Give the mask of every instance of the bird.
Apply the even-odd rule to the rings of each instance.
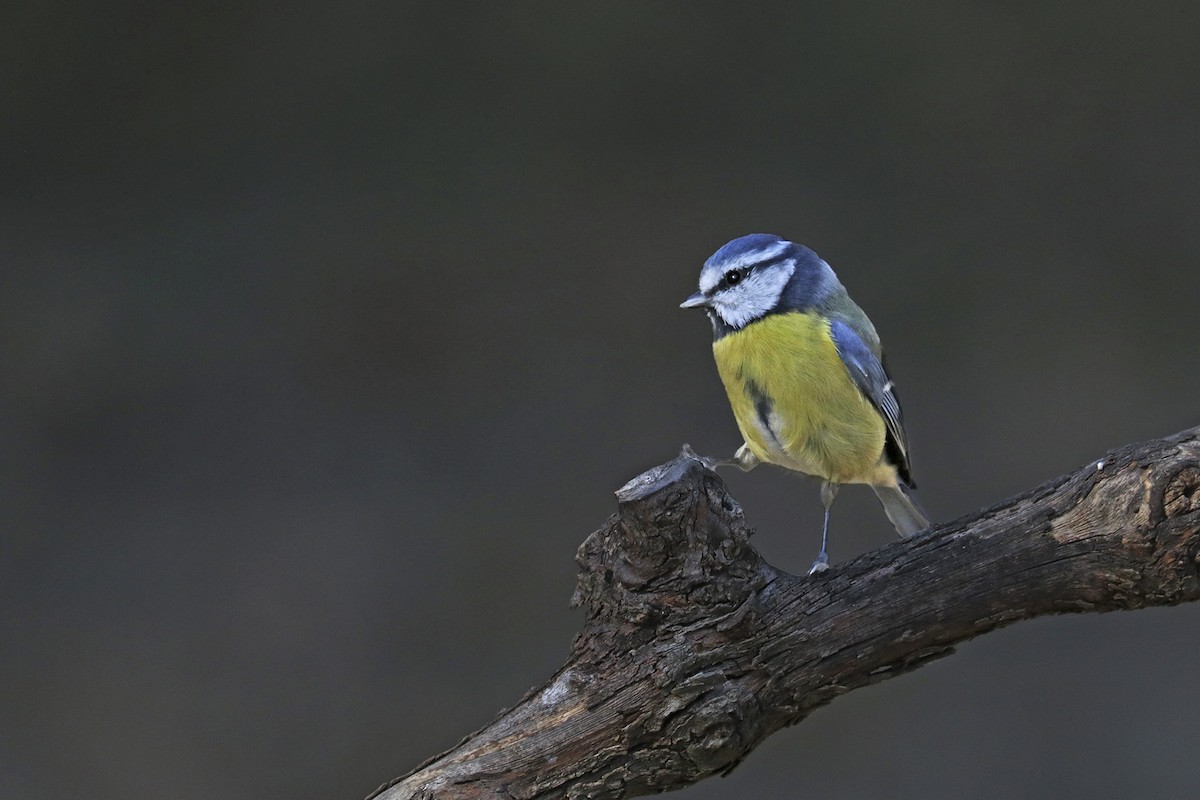
[[[735,466],[747,471],[764,462],[820,479],[824,519],[820,551],[808,574],[827,570],[830,510],[841,484],[869,484],[899,535],[906,538],[930,526],[927,517],[908,493],[916,487],[911,474],[908,441],[895,385],[886,370],[878,333],[867,315],[851,298],[828,263],[807,247],[771,234],[749,234],[725,243],[702,266],[697,289],[679,307],[705,309],[713,325],[713,356],[744,443],[731,458],[704,459],[708,467]]]

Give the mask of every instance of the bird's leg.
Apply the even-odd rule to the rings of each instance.
[[[827,551],[828,530],[831,507],[838,491],[839,485],[830,481],[823,481],[821,489],[821,501],[824,508],[824,519],[821,548],[817,558],[812,565],[809,571],[810,575],[824,571],[829,568],[829,561]]]
[[[746,472],[751,470],[760,463],[760,459],[752,453],[747,445],[743,444],[731,458],[704,457],[700,459],[706,468],[714,470],[719,467],[735,466]]]

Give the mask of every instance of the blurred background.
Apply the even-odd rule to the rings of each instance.
[[[677,308],[712,250],[744,232],[774,232],[810,245],[828,260],[881,331],[905,405],[921,502],[942,522],[1001,500],[1123,445],[1200,424],[1196,310],[1200,307],[1200,14],[1193,4],[758,3],[349,3],[29,3],[6,10],[0,30],[0,642],[0,797],[358,798],[460,739],[556,670],[583,618],[570,608],[576,547],[616,509],[612,490],[689,442],[703,453],[728,454],[740,443],[711,359],[709,322]],[[850,694],[769,740],[731,775],[680,791],[679,798],[1194,797],[1200,736],[1194,716],[1200,606],[1036,620],[988,635],[916,673]],[[816,484],[765,469],[727,477],[771,563],[801,573],[816,553],[821,515]],[[895,540],[871,492],[858,487],[839,495],[830,550],[836,563]]]

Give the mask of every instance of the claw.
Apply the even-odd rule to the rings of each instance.
[[[707,469],[715,472],[718,467],[723,467],[735,465],[739,462],[733,459],[701,456],[694,451],[689,444],[684,444],[681,450],[681,455],[697,460]]]

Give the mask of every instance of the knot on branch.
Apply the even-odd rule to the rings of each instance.
[[[1194,465],[1188,465],[1179,470],[1166,484],[1163,494],[1163,509],[1166,516],[1175,517],[1195,512],[1200,510],[1200,466]]]
[[[763,723],[763,715],[754,691],[758,682],[750,675],[733,678],[718,669],[712,672],[717,679],[693,702],[686,706],[689,713],[673,720],[672,739],[686,743],[684,749],[691,764],[689,771],[698,775],[731,770],[760,737],[766,734]],[[673,693],[678,696],[687,687],[677,687]]]
[[[1193,462],[1177,468],[1163,483],[1161,505],[1164,522],[1157,534],[1150,538],[1156,549],[1155,558],[1160,570],[1171,579],[1164,581],[1159,579],[1155,592],[1172,602],[1179,602],[1194,598],[1200,591],[1200,542],[1196,541],[1195,533],[1200,522],[1200,466]]]
[[[581,639],[619,637],[626,647],[646,642],[667,629],[678,629],[702,619],[725,629],[736,626],[745,615],[755,594],[771,579],[772,571],[748,542],[752,531],[747,525],[740,506],[729,496],[721,479],[686,449],[678,458],[643,473],[617,491],[618,513],[580,545],[576,559],[581,571],[572,605],[584,607],[588,620]]]

